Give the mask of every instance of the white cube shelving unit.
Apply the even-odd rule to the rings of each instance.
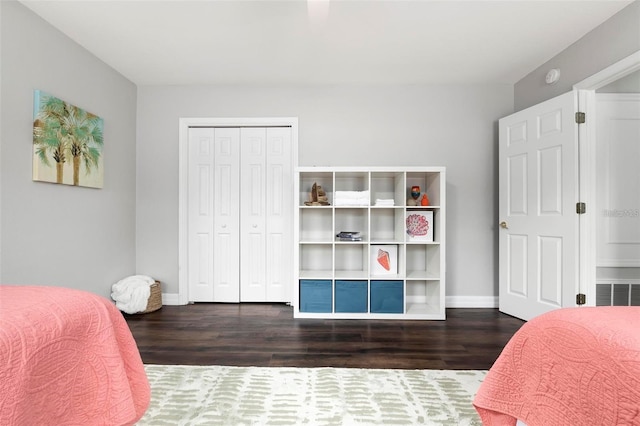
[[[296,279],[293,298],[294,318],[371,319],[404,319],[445,320],[445,167],[357,168],[333,167],[302,167],[297,169],[294,183],[297,196],[294,218],[294,266]],[[411,215],[431,227],[432,240],[407,234],[407,217]],[[367,202],[356,205],[335,205],[335,192],[367,194]],[[329,205],[304,205],[310,198],[310,192],[314,183],[323,187],[328,197]],[[430,202],[428,206],[407,206],[412,186],[419,186],[422,194],[427,194]],[[359,231],[363,241],[342,241],[335,236],[342,231]],[[375,205],[378,199],[393,200],[393,205]],[[384,268],[375,264],[379,252]],[[384,272],[377,276],[376,271]],[[386,264],[389,259],[393,265]]]

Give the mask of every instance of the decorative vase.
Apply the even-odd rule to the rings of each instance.
[[[420,186],[412,186],[411,189],[411,197],[415,200],[417,201],[420,195]]]

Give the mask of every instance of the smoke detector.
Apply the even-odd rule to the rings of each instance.
[[[554,84],[559,80],[560,76],[560,70],[556,68],[552,69],[546,74],[545,81],[548,85]]]

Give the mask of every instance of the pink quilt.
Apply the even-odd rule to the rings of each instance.
[[[52,287],[18,286],[0,286],[0,425],[122,425],[133,424],[142,417],[150,402],[150,388],[136,344],[121,313],[108,299],[83,291]]]
[[[617,425],[640,425],[640,307],[581,307],[556,310],[530,320],[510,340],[488,373],[474,400],[474,404],[485,426],[515,425],[518,418],[530,426],[568,425],[572,426]]]

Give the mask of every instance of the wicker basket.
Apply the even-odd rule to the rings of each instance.
[[[143,314],[153,312],[160,309],[162,306],[162,294],[161,285],[159,281],[155,281],[155,283],[150,286],[150,295],[148,300],[146,309],[138,314]]]

